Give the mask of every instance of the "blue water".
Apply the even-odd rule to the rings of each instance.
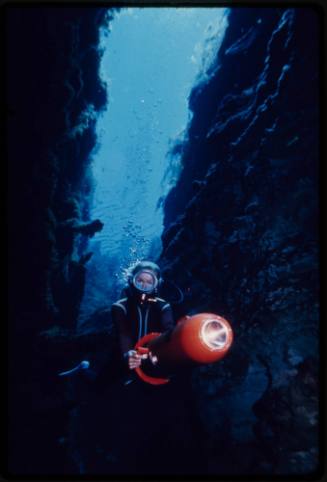
[[[95,236],[89,246],[95,253],[90,263],[81,318],[98,304],[103,296],[107,299],[116,296],[120,289],[119,281],[125,268],[138,259],[148,257],[155,259],[160,255],[163,224],[162,200],[175,183],[179,173],[178,159],[169,157],[169,150],[176,139],[182,138],[190,116],[188,108],[188,97],[192,87],[196,82],[205,81],[208,69],[221,43],[227,24],[227,9],[219,8],[125,8],[118,12],[107,28],[102,30],[101,45],[103,52],[100,74],[108,89],[109,102],[106,110],[97,121],[98,146],[93,156],[92,172],[95,182],[94,198],[91,213],[92,219],[98,218],[105,224],[103,230]]]

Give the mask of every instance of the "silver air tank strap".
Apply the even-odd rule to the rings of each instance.
[[[148,318],[150,307],[148,306],[146,311],[145,318],[144,328],[144,332],[143,336],[145,336],[147,334],[148,322]]]
[[[143,321],[142,309],[137,305],[137,307],[139,318],[139,327],[138,340],[147,334],[148,323],[148,319],[150,307],[148,306],[146,309],[144,324]]]
[[[139,340],[142,336],[143,319],[141,310],[139,306],[137,304],[137,308],[139,317],[139,331],[137,340]]]

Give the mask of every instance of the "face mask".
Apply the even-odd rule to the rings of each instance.
[[[133,278],[133,284],[136,289],[142,293],[152,293],[156,288],[158,284],[158,280],[154,273],[152,271],[146,270],[142,270],[135,274]]]

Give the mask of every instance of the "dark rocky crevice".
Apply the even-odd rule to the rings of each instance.
[[[207,78],[194,87],[189,98],[192,116],[184,141],[178,140],[171,153],[181,155],[182,174],[164,202],[163,252],[159,260],[166,278],[173,280],[185,291],[184,303],[175,306],[175,317],[202,311],[214,311],[231,321],[236,339],[229,355],[219,363],[195,369],[192,376],[193,393],[188,393],[188,410],[184,411],[183,387],[167,392],[177,408],[152,424],[152,457],[147,473],[163,472],[225,474],[270,474],[311,473],[317,468],[318,400],[318,136],[319,105],[318,28],[317,11],[307,8],[232,8],[228,26],[219,54]],[[96,370],[101,369],[115,340],[108,309],[98,309],[84,326],[83,333],[75,329],[90,254],[86,242],[101,229],[101,220],[90,220],[89,207],[93,187],[89,169],[92,150],[96,143],[96,114],[110,102],[98,75],[101,53],[98,49],[99,27],[109,19],[105,8],[47,7],[8,7],[6,11],[7,110],[9,255],[9,472],[15,474],[47,474],[109,473],[133,470],[138,466],[123,460],[126,433],[118,430],[120,413],[133,422],[124,390],[92,395],[87,384],[57,378],[57,373],[89,358]],[[150,424],[145,410],[153,414],[152,400],[143,394],[137,409],[141,415],[134,432]],[[193,445],[192,433],[184,432],[194,422],[199,441]],[[141,437],[135,457],[143,456]],[[159,438],[165,464],[155,445]],[[170,431],[163,442],[161,435],[168,426]],[[138,400],[137,388],[132,388],[132,395]]]
[[[64,444],[72,405],[68,388],[56,377],[57,372],[78,360],[84,345],[74,334],[79,305],[83,293],[86,264],[89,257],[85,249],[87,239],[102,227],[100,223],[89,219],[88,204],[92,190],[92,181],[88,169],[91,152],[96,142],[95,130],[96,114],[108,104],[106,89],[98,75],[101,53],[98,48],[100,26],[106,24],[109,18],[105,8],[49,7],[20,7],[3,8],[6,28],[6,90],[7,124],[9,257],[9,472],[16,474],[51,474],[76,473],[76,467]],[[80,241],[84,244],[84,251],[76,252]]]
[[[318,138],[319,131],[318,24],[317,12],[309,9],[231,9],[228,28],[210,79],[194,87],[189,100],[193,116],[187,130],[185,144],[178,143],[183,168],[176,187],[171,190],[165,202],[165,230],[163,234],[163,252],[160,259],[167,276],[176,280],[188,294],[183,305],[176,313],[207,311],[219,313],[231,321],[235,334],[235,342],[230,354],[225,360],[213,366],[199,368],[194,375],[194,391],[207,432],[206,443],[210,473],[231,474],[258,472],[283,474],[314,471],[317,467],[318,399],[318,296],[319,292],[318,257]]]

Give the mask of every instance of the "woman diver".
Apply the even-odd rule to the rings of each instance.
[[[128,277],[128,286],[125,290],[126,296],[113,303],[111,311],[113,323],[116,328],[119,335],[120,350],[123,357],[127,360],[129,369],[132,370],[140,366],[144,355],[140,355],[133,349],[137,341],[148,333],[153,332],[167,332],[174,328],[174,321],[171,307],[169,303],[163,299],[157,296],[159,287],[162,282],[159,265],[150,261],[141,261],[136,264],[131,271]],[[155,364],[155,359],[149,354],[150,361]]]
[[[131,371],[139,367],[142,363],[146,364],[147,368],[154,369],[157,361],[151,354],[143,355],[138,354],[134,348],[138,340],[150,332],[170,333],[175,325],[171,306],[169,302],[157,296],[159,288],[163,283],[159,267],[156,263],[149,261],[140,261],[129,270],[127,287],[122,292],[123,297],[112,304],[111,309],[111,316],[115,334],[113,338],[114,342],[108,353],[110,359],[96,372],[86,359],[75,368],[58,375],[65,376],[80,372],[84,373],[83,379],[92,382],[93,386],[101,392],[112,382],[121,380],[128,384],[131,380]]]

